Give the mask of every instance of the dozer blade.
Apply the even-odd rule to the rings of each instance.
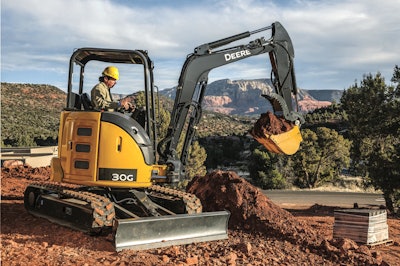
[[[228,220],[230,215],[229,211],[221,211],[217,212],[206,212],[198,214],[182,214],[165,216],[151,217],[147,217],[136,219],[118,219],[116,224],[115,245],[117,251],[128,249],[138,250],[156,248],[175,245],[189,244],[191,243],[227,239]]]
[[[292,129],[286,132],[280,134],[274,135],[265,134],[264,137],[261,137],[253,135],[254,138],[268,150],[274,153],[281,154],[291,155],[297,152],[300,146],[300,142],[302,141],[302,137],[299,128],[296,124]]]

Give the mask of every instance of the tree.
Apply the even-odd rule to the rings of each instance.
[[[161,139],[165,137],[170,120],[170,112],[161,104],[160,105],[156,104],[155,108],[156,113],[157,129],[157,135],[159,139]],[[140,91],[133,94],[134,99],[136,108],[140,109],[144,109],[146,105],[145,93],[144,91]],[[155,98],[155,102],[157,103],[162,103],[162,99],[160,99],[157,95]]]
[[[368,180],[375,188],[382,190],[385,198],[387,208],[392,212],[395,210],[395,205],[399,206],[397,202],[394,206],[394,203],[400,200],[399,196],[400,188],[400,141],[397,136],[389,135],[381,139],[375,138],[364,138],[361,145],[360,150],[363,156],[364,162],[364,166],[366,167]]]
[[[207,155],[205,149],[199,145],[198,141],[194,141],[190,147],[189,150],[189,155],[186,167],[186,173],[189,179],[191,179],[196,175],[205,175],[207,171],[204,163],[207,157]]]
[[[299,150],[292,158],[293,160],[293,166],[296,177],[295,184],[302,188],[306,187],[310,188],[314,188],[326,182],[331,181],[339,176],[340,173],[343,168],[348,167],[350,159],[350,141],[345,139],[334,130],[323,127],[318,127],[315,132],[306,128],[302,131],[303,141]]]
[[[341,100],[343,107],[347,114],[349,127],[349,135],[353,143],[351,151],[355,170],[360,174],[366,177],[367,181],[377,189],[381,189],[384,195],[386,206],[390,211],[394,211],[394,202],[399,200],[396,195],[399,195],[400,187],[400,142],[398,137],[400,133],[400,101],[399,84],[400,70],[396,64],[391,81],[398,85],[396,86],[387,86],[383,77],[379,73],[374,76],[371,74],[365,75],[359,86],[356,84],[345,91]]]
[[[257,148],[252,152],[248,162],[248,167],[249,173],[252,179],[255,184],[263,189],[281,189],[286,187],[286,181],[276,167],[278,160],[278,155],[269,153],[269,152],[261,150]]]
[[[161,107],[160,106],[160,110],[158,112],[156,120],[158,121],[157,124],[157,133],[160,140],[164,138],[166,136],[168,128],[168,126],[170,122],[171,116],[170,112],[167,110]]]
[[[400,86],[400,69],[398,65],[395,65],[394,69],[394,73],[391,80],[392,82],[397,83],[397,90],[399,90]]]

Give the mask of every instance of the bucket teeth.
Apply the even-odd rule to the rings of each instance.
[[[268,100],[272,106],[274,111],[275,115],[282,116],[287,120],[293,122],[297,124],[303,124],[305,121],[303,117],[300,113],[292,111],[290,111],[283,97],[276,93],[270,92],[266,94],[262,94],[262,96]]]

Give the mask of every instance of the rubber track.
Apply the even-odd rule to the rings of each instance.
[[[93,210],[93,219],[92,228],[107,227],[113,225],[113,220],[115,216],[114,203],[107,198],[103,196],[88,192],[84,191],[78,191],[79,185],[61,184],[49,182],[38,182],[30,184],[34,186],[39,186],[46,190],[53,191],[59,194],[60,196],[65,197],[76,199],[87,202]]]
[[[188,214],[191,214],[202,213],[202,206],[201,202],[199,198],[193,194],[182,191],[157,185],[152,185],[146,190],[151,191],[152,191],[170,196],[173,196],[181,199],[185,204],[186,210]]]

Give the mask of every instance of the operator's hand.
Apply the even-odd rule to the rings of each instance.
[[[124,105],[124,109],[127,111],[132,112],[135,110],[135,107],[132,103],[128,102]]]
[[[129,99],[125,98],[120,101],[120,102],[123,109],[127,111],[132,112],[134,111],[135,107],[130,101],[129,103]]]

